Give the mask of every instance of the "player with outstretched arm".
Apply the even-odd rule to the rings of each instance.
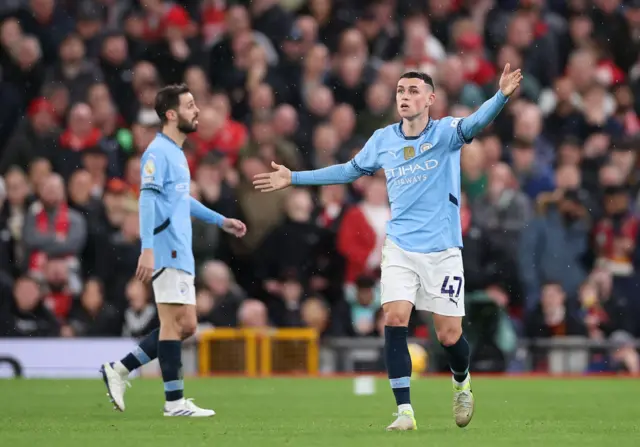
[[[435,100],[435,88],[431,76],[418,72],[405,73],[398,82],[396,94],[397,109],[402,121],[376,131],[351,162],[311,171],[293,172],[285,167],[272,162],[274,172],[255,175],[254,184],[257,189],[267,192],[283,189],[291,185],[319,185],[349,183],[364,175],[371,175],[383,168],[386,178],[392,216],[388,224],[381,265],[381,288],[385,326],[385,359],[389,379],[398,407],[397,417],[386,430],[415,430],[417,426],[410,398],[411,360],[407,344],[409,318],[414,306],[418,310],[432,312],[438,339],[446,351],[453,376],[453,411],[456,424],[462,428],[468,425],[474,413],[474,403],[469,374],[470,348],[462,333],[462,318],[464,314],[464,276],[461,250],[462,242],[460,215],[460,149],[494,120],[523,79],[520,69],[512,71],[507,63],[499,81],[500,90],[474,113],[465,118],[446,117],[436,121],[429,117],[429,108]]]
[[[184,399],[181,354],[181,342],[195,333],[197,323],[194,280],[195,270],[192,248],[192,233],[191,216],[220,227],[226,232],[241,238],[246,234],[246,225],[239,220],[227,218],[209,209],[190,196],[190,172],[182,147],[188,134],[196,131],[199,111],[186,85],[169,85],[158,91],[155,102],[155,109],[162,122],[162,130],[149,145],[141,160],[141,188],[139,214],[142,251],[135,277],[144,282],[151,280],[159,314],[160,328],[153,331],[143,339],[138,347],[118,362],[106,363],[100,368],[107,392],[117,410],[125,411],[124,397],[129,373],[157,357],[161,368],[165,394],[164,416],[205,417],[215,415],[214,411],[196,406],[191,399]]]

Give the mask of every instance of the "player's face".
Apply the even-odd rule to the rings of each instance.
[[[430,86],[426,84],[423,80],[416,78],[409,79],[403,78],[397,83],[396,97],[396,101],[398,113],[402,118],[412,120],[426,112],[433,103],[435,99],[435,95]]]
[[[180,105],[178,111],[178,121],[177,126],[179,131],[186,134],[194,132],[197,130],[199,110],[196,105],[192,93],[185,93],[180,96]]]

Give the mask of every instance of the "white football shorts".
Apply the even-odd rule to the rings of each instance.
[[[154,271],[152,278],[152,284],[156,303],[161,304],[171,304],[196,305],[196,297],[194,281],[194,276],[182,270],[171,268],[162,268]]]
[[[464,302],[464,273],[461,249],[453,248],[444,251],[431,253],[418,253],[406,251],[387,238],[383,247],[381,269],[381,286],[382,304],[395,301],[410,301],[417,310],[428,311],[438,315],[449,316],[465,316]]]

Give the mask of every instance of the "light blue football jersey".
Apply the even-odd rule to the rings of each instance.
[[[155,218],[153,233],[154,269],[173,268],[195,275],[195,268],[192,250],[192,224],[191,219],[190,172],[186,158],[182,149],[172,140],[162,133],[158,133],[142,156],[141,165],[141,190],[153,190],[157,192],[154,202]]]
[[[362,150],[349,162],[316,170],[292,172],[292,185],[317,185],[347,183],[352,182],[363,175],[372,175],[380,169],[384,169],[392,214],[387,230],[387,236],[400,247],[407,251],[423,253],[437,252],[462,246],[460,214],[461,189],[460,168],[460,149],[491,123],[509,100],[500,90],[470,116],[463,118],[446,117],[440,120],[430,120],[423,132],[418,137],[405,137],[400,122],[377,130],[367,142]]]
[[[375,132],[364,147],[352,161],[355,167],[370,175],[383,168],[387,181],[387,186],[392,216],[387,228],[387,236],[400,247],[407,251],[425,253],[437,252],[456,247],[462,247],[460,212],[461,183],[460,174],[460,148],[471,140],[464,139],[461,127],[462,119],[448,117],[438,120],[432,120],[418,137],[405,137],[399,123],[388,126]]]

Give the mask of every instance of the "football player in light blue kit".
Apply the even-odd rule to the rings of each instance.
[[[227,218],[209,209],[190,196],[190,172],[182,147],[187,135],[197,129],[198,109],[186,85],[170,85],[157,92],[155,109],[161,120],[163,127],[144,153],[141,162],[141,188],[139,211],[142,252],[139,259],[136,277],[145,282],[152,281],[161,327],[151,332],[135,350],[118,362],[104,363],[101,370],[108,394],[117,410],[125,411],[124,394],[129,373],[157,357],[161,368],[165,393],[164,416],[204,417],[213,416],[216,412],[195,406],[192,400],[184,398],[181,357],[181,342],[195,333],[197,323],[194,281],[195,269],[192,251],[192,216],[209,223],[220,226],[224,231],[238,237],[245,236],[246,226],[240,221]]]
[[[462,318],[464,314],[464,276],[461,252],[462,244],[460,212],[460,149],[494,120],[522,79],[521,70],[512,71],[507,63],[499,81],[500,90],[474,113],[465,118],[429,119],[429,108],[435,100],[434,84],[430,76],[417,72],[406,73],[398,81],[396,94],[397,108],[402,121],[376,131],[363,148],[350,162],[313,171],[293,172],[283,166],[272,163],[275,172],[259,174],[254,179],[254,187],[266,192],[278,190],[293,185],[318,185],[348,183],[383,168],[386,178],[392,216],[388,224],[381,266],[381,282],[383,309],[385,317],[385,359],[391,386],[398,406],[397,418],[387,430],[415,430],[417,426],[410,400],[411,360],[407,346],[408,324],[412,308],[432,312],[438,339],[447,353],[453,377],[454,398],[453,409],[456,424],[461,427],[467,426],[473,416],[474,402],[468,370],[470,353],[469,346],[462,333]]]

